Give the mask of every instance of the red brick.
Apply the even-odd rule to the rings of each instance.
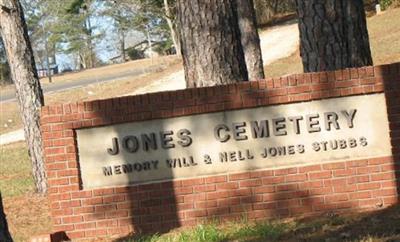
[[[332,176],[332,172],[330,171],[323,171],[321,172],[315,172],[309,173],[309,176],[310,180],[316,180],[320,179],[331,178]]]
[[[374,183],[368,183],[358,184],[357,186],[359,191],[366,190],[375,190],[380,188],[381,186],[382,185],[378,182]]]
[[[250,204],[244,204],[236,206],[231,206],[230,209],[231,213],[242,212],[246,212],[252,210],[252,205]]]
[[[199,178],[197,179],[183,180],[182,182],[182,186],[184,187],[189,186],[200,185],[204,184],[204,178]]]
[[[83,217],[81,216],[68,216],[70,217],[66,217],[62,218],[62,222],[65,224],[76,223],[82,222],[83,221]]]
[[[105,218],[105,213],[90,213],[92,214],[87,214],[83,215],[84,219],[84,221],[88,222],[92,221],[96,221],[101,220]]]
[[[290,214],[295,215],[303,215],[309,213],[313,212],[312,211],[312,207],[308,206],[305,206],[301,207],[297,207],[289,208],[289,210]]]
[[[312,165],[314,166],[299,167],[298,170],[299,168],[299,173],[305,173],[315,171],[320,171],[321,169],[321,165]]]
[[[67,167],[66,163],[54,163],[50,164],[46,164],[46,169],[49,170],[63,170],[67,168]]]
[[[70,208],[77,207],[81,206],[81,201],[79,200],[74,200],[72,201],[65,201],[60,203],[61,208]]]
[[[333,192],[333,188],[331,187],[322,187],[324,188],[320,188],[310,189],[309,191],[311,195],[320,195],[331,194]]]
[[[93,190],[93,196],[98,196],[109,195],[114,193],[114,189],[112,188],[109,188],[105,189]]]
[[[53,227],[53,231],[68,231],[68,233],[74,229],[74,227],[71,223],[71,225],[54,225]]]
[[[95,209],[93,206],[88,206],[90,207],[77,207],[73,209],[73,214],[77,215],[82,214],[92,213],[96,210]]]
[[[373,196],[374,197],[378,197],[393,196],[397,195],[397,189],[395,188],[390,188],[388,189],[383,189],[377,190],[372,192]]]
[[[72,215],[73,213],[73,209],[71,208],[66,208],[62,209],[58,209],[54,210],[54,208],[51,213],[52,215],[53,216],[58,217],[56,216],[61,216]]]
[[[206,184],[213,183],[219,183],[226,182],[227,180],[227,176],[217,176],[213,177],[209,177],[205,178],[205,182]]]
[[[220,207],[216,208],[208,208],[207,211],[207,216],[212,217],[217,215],[228,214],[230,210],[229,209],[228,207]]]
[[[368,164],[368,160],[360,160],[356,161],[351,161],[347,162],[347,167],[358,167],[367,166]]]
[[[379,199],[369,199],[365,200],[360,200],[358,201],[359,205],[359,207],[372,207],[376,208],[377,204],[380,204],[381,202],[381,200]]]
[[[215,200],[211,200],[213,201],[206,201],[196,202],[195,204],[195,208],[198,209],[203,209],[217,207],[218,205],[217,201]]]
[[[267,193],[271,193],[276,191],[275,186],[260,186],[253,188],[254,193],[257,194]]]
[[[187,211],[185,214],[186,218],[190,218],[203,217],[207,216],[207,210],[204,209],[202,210]]]
[[[67,177],[76,176],[74,177],[78,176],[78,170],[74,169],[73,170],[71,169],[69,170],[65,170],[57,171],[57,176],[60,177]]]
[[[69,183],[69,179],[67,178],[60,178],[56,179],[49,179],[48,182],[49,186],[55,186],[64,185],[68,185]]]
[[[345,169],[341,170],[337,170],[333,171],[334,178],[335,177],[340,177],[347,176],[351,176],[356,174],[356,169]]]
[[[357,185],[353,184],[354,185],[349,185],[337,186],[333,188],[335,193],[345,193],[357,191]]]
[[[289,175],[285,176],[285,181],[288,182],[297,182],[306,181],[307,179],[307,174],[298,174],[296,175]]]
[[[325,196],[325,202],[329,203],[333,203],[341,201],[347,201],[349,198],[347,194],[336,194],[332,195],[329,195]]]
[[[228,192],[229,191],[217,191],[215,192],[210,192],[206,194],[206,196],[207,200],[211,200],[223,198],[226,198],[230,196]]]
[[[372,158],[368,160],[368,164],[371,165],[378,165],[387,163],[391,163],[393,162],[393,158],[391,157],[383,157],[381,158]]]
[[[105,214],[106,218],[119,218],[128,217],[128,211],[126,210],[119,210],[115,211],[107,211]]]
[[[285,169],[275,170],[274,173],[275,176],[278,176],[290,174],[296,174],[298,172],[298,168],[287,168]]]
[[[356,183],[360,183],[369,182],[370,180],[370,179],[369,175],[364,175],[360,176],[354,177],[356,181]]]
[[[357,170],[357,174],[359,175],[364,174],[368,174],[375,173],[380,171],[380,167],[379,166],[375,166],[373,167],[358,167]]]
[[[296,184],[284,184],[280,185],[277,185],[276,187],[276,191],[291,191],[298,190],[298,185]]]
[[[372,174],[371,177],[371,181],[378,181],[387,180],[391,180],[395,179],[395,176],[393,172],[386,172],[388,173]]]
[[[345,209],[354,208],[358,206],[358,201],[345,201],[343,202],[339,202],[335,203],[336,207],[336,209]]]
[[[324,198],[322,197],[310,197],[302,199],[301,198],[301,203],[302,205],[311,206],[324,203]]]
[[[71,185],[67,186],[62,186],[58,188],[58,190],[60,193],[64,193],[69,192],[78,191],[80,189],[79,185]]]
[[[228,182],[226,183],[217,184],[216,186],[216,190],[228,190],[237,189],[239,187],[239,183],[237,182]]]
[[[278,209],[285,208],[296,207],[301,205],[301,203],[299,199],[292,199],[288,200],[281,200],[276,202],[276,205]]]
[[[324,170],[333,170],[344,169],[345,167],[345,163],[334,163],[330,164],[323,164],[322,166]]]
[[[197,201],[204,201],[208,198],[206,198],[206,194],[204,193],[200,193],[198,194],[194,194],[186,195],[183,197],[183,201],[186,203]]]
[[[92,205],[103,204],[103,198],[101,197],[97,197],[95,198],[91,198],[83,200],[83,205]]]
[[[203,185],[195,186],[193,187],[194,191],[195,192],[197,193],[202,192],[206,192],[215,191],[216,189],[216,185],[214,184],[210,184],[208,185]]]
[[[398,204],[398,195],[390,197],[384,197],[383,199],[385,206],[396,204]]]
[[[244,180],[239,182],[239,184],[240,188],[249,187],[254,187],[261,186],[262,184],[262,180],[260,179],[252,179],[250,180]]]
[[[230,174],[229,176],[229,180],[232,181],[240,180],[249,179],[251,177],[251,173],[249,172],[245,172],[247,173]]]
[[[280,177],[271,177],[263,178],[262,181],[264,185],[276,184],[283,183],[285,178],[282,176]]]
[[[397,185],[395,180],[390,180],[392,181],[382,181],[381,183],[381,187],[384,188],[395,188]]]
[[[103,236],[107,235],[107,230],[105,229],[98,229],[94,230],[89,230],[85,231],[85,237],[89,237],[88,238],[92,237],[96,237]]]
[[[71,195],[72,199],[81,198],[87,198],[92,197],[92,191],[80,191],[76,192],[72,192]]]
[[[85,232],[83,231],[75,231],[73,232],[68,232],[68,238],[71,239],[76,239],[83,238],[85,236]]]
[[[193,188],[191,187],[178,187],[174,189],[174,193],[177,195],[183,195],[192,194],[193,192]]]
[[[305,85],[303,86],[289,87],[288,90],[288,94],[296,94],[310,92],[311,90],[310,86],[309,85]]]
[[[382,165],[380,166],[380,170],[383,172],[392,171],[396,170],[395,165],[393,164],[388,164],[386,165]],[[379,169],[378,165],[377,167],[374,167],[374,171]]]
[[[359,192],[351,193],[349,195],[351,200],[360,199],[371,198],[371,192],[369,191],[361,191],[363,192]]]
[[[104,220],[96,222],[96,227],[99,228],[104,228],[117,227],[118,225],[118,221],[117,221],[113,219],[107,219],[109,220]]]

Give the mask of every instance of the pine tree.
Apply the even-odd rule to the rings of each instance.
[[[0,32],[3,38],[4,43],[11,72],[11,76],[16,88],[16,94],[24,127],[25,137],[28,147],[29,153],[32,163],[33,175],[35,182],[36,188],[39,193],[45,193],[47,189],[46,175],[43,158],[42,145],[42,138],[40,130],[40,110],[44,103],[43,94],[37,74],[35,63],[22,7],[18,0],[0,0]]]
[[[299,21],[299,25],[301,44],[301,54],[303,66],[305,72],[327,71],[354,67],[358,67],[372,65],[372,60],[363,1],[361,0],[329,0],[325,1],[311,0],[304,1],[302,0],[296,0],[297,10]]]
[[[179,25],[180,29],[181,49],[182,54],[187,87],[198,87],[219,85],[248,80],[246,64],[241,41],[236,8],[236,1],[232,0],[208,0],[196,1],[178,0],[177,3]]]
[[[248,72],[249,80],[259,80],[265,78],[263,66],[262,54],[260,46],[260,41],[257,29],[257,24],[254,6],[253,0],[237,0],[237,8],[239,25],[242,45],[245,56],[247,70]]]

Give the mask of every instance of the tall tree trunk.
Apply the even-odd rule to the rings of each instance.
[[[260,46],[260,39],[258,33],[255,13],[253,0],[236,0],[237,2],[238,19],[241,36],[241,41],[245,57],[249,80],[257,80],[265,78],[263,67],[262,53]]]
[[[301,55],[305,72],[325,71],[372,65],[372,60],[370,48],[365,14],[362,0],[328,0],[324,1],[312,0],[302,1],[304,0],[296,0],[297,10],[299,18],[299,25],[301,44]]]
[[[88,16],[87,23],[87,44],[89,52],[88,61],[90,62],[85,66],[89,66],[89,68],[94,68],[96,65],[94,58],[94,53],[92,39],[92,30],[90,16]]]
[[[126,58],[125,43],[125,33],[123,29],[120,29],[120,43],[121,53],[122,63],[126,62]]]
[[[248,77],[244,55],[241,43],[236,10],[236,0],[208,0],[196,1],[178,0],[178,19],[180,27],[181,53],[182,53],[187,87],[198,87],[219,85],[248,80]]]
[[[5,212],[4,214],[4,210],[2,201],[1,190],[0,192],[0,241],[3,242],[11,242],[13,241],[9,231],[7,222]]]
[[[153,49],[151,37],[150,29],[149,25],[146,25],[147,39],[148,43],[149,57],[150,58],[152,59],[153,57]]]
[[[24,128],[25,136],[28,147],[33,169],[33,175],[37,191],[41,193],[45,193],[47,189],[46,177],[42,149],[42,139],[40,129],[40,110],[44,103],[42,91],[36,70],[35,63],[22,8],[19,0],[0,0],[0,31],[3,38],[11,72],[11,77],[15,84],[16,90],[16,95],[18,100]]]
[[[50,84],[52,81],[52,75],[50,65],[49,51],[48,44],[48,39],[47,32],[45,28],[45,23],[43,23],[42,27],[44,38],[44,46],[46,62],[47,74],[49,82]]]
[[[169,27],[173,43],[177,54],[180,53],[180,46],[177,33],[176,28],[172,20],[173,19],[173,15],[169,6],[168,0],[164,0],[164,6],[165,14],[165,18]]]

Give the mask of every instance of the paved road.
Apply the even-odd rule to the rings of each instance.
[[[49,84],[42,87],[44,94],[46,94],[82,87],[92,84],[105,82],[117,80],[121,80],[138,76],[142,74],[147,73],[153,72],[160,69],[164,65],[160,64],[161,65],[153,66],[143,69],[135,69],[128,71],[112,74],[114,75],[109,75],[102,77],[96,77],[86,78],[76,81],[56,83]],[[0,93],[0,102],[9,102],[15,100],[15,91],[11,90],[9,91],[4,91]]]
[[[265,31],[260,34],[261,46],[264,64],[266,65],[278,59],[289,56],[297,50],[299,44],[298,29],[296,22],[292,24],[288,24],[281,26],[274,27]],[[185,86],[183,69],[177,72],[148,84],[136,90],[129,95],[135,95],[145,93],[169,90],[183,89]],[[76,88],[98,82],[104,82],[119,79],[123,79],[127,77],[132,77],[143,73],[144,72],[150,72],[162,66],[154,66],[144,71],[134,71],[127,73],[119,73],[115,76],[103,78],[101,80],[91,79],[83,80],[72,83],[65,83],[53,84],[50,86],[44,88],[44,92],[58,91],[72,88]],[[6,134],[0,135],[0,145],[1,145],[24,140],[24,134],[22,129]],[[0,102],[4,100],[3,94],[1,94]],[[7,100],[13,100],[13,94]]]

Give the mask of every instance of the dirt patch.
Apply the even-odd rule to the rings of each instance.
[[[29,238],[34,235],[50,233],[52,229],[51,221],[50,217],[48,200],[46,197],[35,194],[25,194],[24,196],[9,198],[3,198],[5,212],[7,217],[9,228],[13,238],[17,242],[22,242],[29,241]]]

